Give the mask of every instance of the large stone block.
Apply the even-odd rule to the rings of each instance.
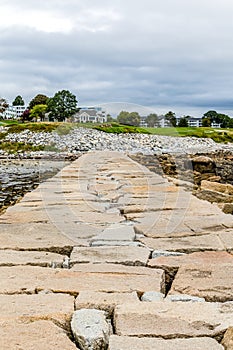
[[[140,247],[115,246],[107,247],[75,247],[71,253],[70,260],[71,264],[80,263],[113,263],[129,265],[140,265],[145,266],[149,258],[150,254],[150,250],[146,248]]]
[[[57,254],[48,252],[26,251],[3,250],[0,250],[0,266],[7,266],[24,265],[28,265],[48,267],[56,266],[57,267],[62,267],[63,263],[64,256]]]
[[[164,301],[162,302],[138,303],[121,305],[116,307],[114,317],[114,322],[116,334],[122,336],[136,336],[141,337],[146,336],[151,337],[174,338],[201,337],[201,336],[216,337],[221,336],[222,333],[233,324],[233,302],[223,303],[211,303],[175,302]]]
[[[12,321],[8,322],[4,321],[0,321],[0,350],[19,350],[23,349],[32,350],[53,350],[57,349],[74,350],[78,350],[74,343],[72,343],[67,334],[61,328],[56,326],[53,322],[42,320],[40,321],[23,323],[18,321]]]
[[[205,350],[223,350],[223,348],[216,340],[209,338],[205,337],[188,339],[176,339],[168,340],[152,338],[141,338],[135,337],[117,336],[113,335],[110,337],[109,350],[136,350],[134,349],[141,350]]]
[[[141,294],[152,290],[160,292],[164,292],[164,271],[162,270],[134,267],[121,266],[121,265],[111,267],[108,263],[101,271],[98,263],[91,270],[90,264],[81,264],[81,268],[71,270],[63,269],[52,269],[46,268],[25,266],[9,267],[0,267],[0,294],[33,293],[45,290],[50,290],[56,293],[66,293],[76,296],[79,292],[89,290],[89,291],[112,292],[129,292],[136,291]]]
[[[212,263],[213,264],[199,265],[194,264],[181,266],[172,284],[169,294],[186,294],[205,298],[206,301],[219,302],[229,301],[233,300],[233,279],[230,277],[233,276],[233,263],[224,263],[216,264]]]
[[[162,256],[149,260],[148,266],[155,268],[161,268],[167,270],[165,271],[177,270],[180,266],[192,264],[195,265],[202,265],[219,264],[228,263],[233,264],[233,256],[226,252],[204,251],[206,252],[197,252],[180,256]]]
[[[226,332],[224,335],[223,339],[221,344],[224,346],[224,349],[229,350],[233,350],[233,327],[230,327]]]
[[[164,250],[176,252],[190,253],[194,252],[203,251],[221,251],[226,250],[224,244],[219,238],[218,234],[214,233],[198,236],[181,237],[163,238],[155,238],[157,239],[149,238],[140,238],[139,241],[144,244],[148,247],[154,250]]]
[[[0,295],[0,321],[7,321],[15,319],[22,319],[28,322],[36,321],[45,319],[47,320],[51,320],[62,325],[63,327],[67,327],[67,323],[70,321],[74,308],[74,298],[71,296],[63,294],[56,294],[50,293],[52,294],[16,295]]]
[[[76,299],[75,304],[75,306],[76,310],[83,309],[97,309],[105,311],[108,315],[109,316],[112,314],[114,309],[116,305],[133,302],[135,302],[139,301],[138,297],[136,292],[128,293],[109,293],[99,292],[85,291],[81,291]]]

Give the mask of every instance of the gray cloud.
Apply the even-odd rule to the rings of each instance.
[[[84,2],[74,0],[60,1],[51,0],[45,3],[14,0],[10,2],[2,1],[2,10],[0,16],[0,72],[1,76],[0,87],[0,94],[11,102],[17,94],[21,94],[28,102],[36,93],[44,93],[51,96],[59,89],[69,89],[76,94],[81,105],[116,102],[136,103],[163,112],[171,109],[178,113],[201,113],[213,108],[230,112],[233,105],[232,93],[233,87],[233,68],[232,64],[233,56],[232,36],[233,28],[232,14],[233,4],[227,0],[207,0],[203,1],[167,0],[149,0],[139,1],[127,0],[100,1],[88,0]],[[4,18],[11,11],[11,18]]]

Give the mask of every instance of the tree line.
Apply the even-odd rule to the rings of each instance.
[[[169,111],[163,116],[159,116],[155,113],[152,113],[145,117],[145,121],[148,127],[159,127],[161,118],[165,117],[164,118],[168,126],[175,127],[189,127],[189,119],[193,117],[189,116],[184,116],[180,118],[177,123],[176,113]],[[211,127],[212,123],[218,124],[222,128],[233,128],[233,118],[232,118],[225,114],[220,113],[211,110],[205,113],[202,117],[202,127]],[[121,111],[117,117],[117,121],[121,124],[136,126],[140,126],[141,118],[138,112],[133,112]]]
[[[56,92],[54,96],[50,98],[43,94],[38,94],[32,99],[27,107],[21,116],[21,121],[30,121],[37,120],[44,121],[46,113],[50,121],[56,120],[60,122],[64,121],[66,118],[70,117],[75,114],[78,110],[77,106],[78,102],[74,94],[67,90],[62,90],[57,92]],[[12,103],[13,106],[24,106],[25,103],[22,96],[18,95]],[[3,113],[9,106],[5,99],[1,98],[0,101],[0,113]]]
[[[50,121],[56,120],[61,122],[74,115],[79,110],[77,107],[78,102],[75,95],[67,90],[62,90],[55,93],[54,97],[49,97],[43,94],[37,94],[30,102],[21,117],[22,122],[36,120],[44,121],[46,114],[47,114]],[[170,110],[163,116],[159,116],[155,113],[152,113],[145,117],[144,119],[148,127],[159,127],[161,118],[164,117],[167,124],[173,127],[188,127],[190,116],[183,116],[177,121],[176,114]],[[202,127],[209,127],[214,123],[219,125],[223,128],[233,128],[233,119],[225,114],[219,113],[211,109],[202,116]],[[108,115],[108,122],[117,121],[118,123],[126,125],[139,126],[141,122],[141,117],[138,112],[121,111],[115,119]],[[25,104],[22,96],[18,95],[11,104],[14,106],[24,106]],[[3,113],[9,106],[7,102],[4,98],[0,98],[0,113]]]

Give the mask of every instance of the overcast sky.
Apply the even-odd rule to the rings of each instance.
[[[104,104],[111,109],[122,109],[128,105],[135,110],[135,104],[147,107],[149,111],[164,113],[171,110],[179,114],[198,115],[212,109],[233,115],[233,0],[81,0],[48,0],[44,2],[29,0],[0,0],[0,95],[10,102],[20,93],[27,103],[39,92],[52,97],[58,90],[67,89],[76,95],[80,105],[99,105]]]

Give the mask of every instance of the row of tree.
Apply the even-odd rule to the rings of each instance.
[[[36,95],[30,102],[28,106],[23,113],[21,117],[22,121],[27,121],[38,120],[43,121],[47,112],[50,121],[56,120],[59,121],[63,121],[73,115],[78,111],[77,106],[78,100],[77,102],[76,96],[67,90],[57,91],[53,97],[49,98],[48,96],[41,94]],[[14,106],[24,106],[25,103],[22,97],[19,94],[15,99],[12,104]],[[2,113],[8,108],[8,104],[4,98],[0,98],[0,113]]]
[[[231,118],[227,115],[216,112],[211,110],[205,113],[202,118],[202,127],[211,127],[212,124],[216,124],[223,128],[233,128],[233,118]],[[140,124],[141,118],[137,112],[133,112],[121,111],[117,117],[117,121],[122,124],[137,126],[141,125]],[[167,122],[167,124],[173,127],[189,127],[189,122],[190,116],[184,116],[180,118],[177,123],[176,113],[170,111],[163,116]],[[160,126],[160,122],[161,118],[155,113],[153,113],[148,115],[145,119],[148,127],[156,127]]]
[[[139,126],[140,124],[141,118],[139,114],[140,113],[134,112],[121,111],[119,115],[117,117],[117,121],[122,124],[135,126]],[[145,121],[148,127],[156,127],[160,126],[160,121],[161,117],[160,117],[155,113],[150,113],[145,119]],[[176,126],[176,118],[175,113],[174,113],[170,111],[164,116],[168,123],[172,126]]]
[[[45,119],[45,115],[48,114],[49,120],[52,121],[56,119],[58,121],[63,121],[73,115],[78,111],[77,104],[78,102],[75,95],[66,89],[55,93],[53,97],[49,98],[48,96],[41,94],[36,95],[30,102],[21,117],[22,121],[27,121],[38,120],[42,121]],[[233,128],[233,119],[225,114],[219,113],[213,110],[210,110],[203,115],[202,120],[202,126],[209,127],[213,124],[217,124],[224,128]],[[117,121],[122,124],[136,126],[140,126],[141,118],[138,112],[133,112],[121,111],[117,117]],[[176,113],[170,111],[164,115],[165,120],[167,121],[168,125],[175,127],[187,127],[190,116],[184,116],[177,122]],[[156,127],[160,126],[160,117],[155,113],[151,113],[144,119],[148,127]],[[19,94],[12,103],[13,106],[24,106],[25,102]],[[9,106],[7,102],[4,98],[0,98],[0,113],[3,113]],[[108,120],[110,121],[115,120],[109,116]]]

